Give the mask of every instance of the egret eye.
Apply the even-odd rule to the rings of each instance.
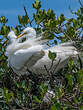
[[[22,42],[25,42],[26,41],[26,37],[25,36],[22,40]]]

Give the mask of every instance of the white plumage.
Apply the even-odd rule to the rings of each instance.
[[[54,69],[59,61],[60,59],[60,62],[58,66],[55,71],[59,70],[60,68],[64,67],[65,63],[67,63],[68,59],[71,57],[76,57],[78,53],[76,48],[73,46],[73,42],[70,42],[62,43],[56,46],[50,47],[46,47],[48,46],[44,43],[43,45],[42,42],[45,42],[40,40],[41,38],[42,37],[37,38],[36,33],[34,29],[30,27],[26,27],[28,28],[24,29],[23,33],[17,37],[12,30],[8,35],[9,41],[10,39],[10,44],[7,46],[6,51],[6,55],[8,58],[8,62],[9,66],[13,69],[14,72],[20,75],[22,74],[26,74],[26,73],[28,74],[27,68],[33,72],[39,74],[45,74],[47,73],[45,69],[44,65],[49,69],[51,65],[51,61],[48,56],[48,54],[49,50],[53,52],[56,52],[57,56],[55,60],[51,69]],[[21,42],[24,37],[26,38],[26,41],[22,42]],[[18,38],[20,39],[17,39]]]

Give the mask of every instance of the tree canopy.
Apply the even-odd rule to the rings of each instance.
[[[5,16],[1,16],[0,19],[0,109],[3,110],[20,110],[18,109],[27,110],[83,110],[83,5],[80,0],[78,0],[80,4],[79,10],[78,8],[76,12],[71,11],[71,13],[75,15],[75,18],[66,18],[64,14],[61,13],[60,16],[56,16],[56,14],[52,9],[48,9],[47,12],[45,9],[41,9],[41,3],[39,0],[35,0],[35,1],[32,5],[32,7],[36,10],[33,14],[33,19],[29,19],[28,9],[27,11],[25,6],[24,9],[25,12],[23,16],[18,15],[18,19],[19,23],[16,27],[10,26],[7,25],[8,20]],[[7,58],[5,55],[5,51],[7,44],[4,44],[5,40],[9,38],[7,38],[8,33],[12,30],[14,31],[16,35],[19,35],[23,29],[27,27],[28,26],[34,27],[37,33],[39,33],[44,32],[43,39],[46,39],[53,40],[52,44],[56,45],[59,39],[61,42],[65,42],[69,40],[76,42],[75,43],[75,47],[79,50],[80,54],[75,62],[71,57],[70,60],[69,59],[67,66],[63,68],[49,77],[44,78],[44,76],[38,76],[34,74],[30,76],[29,74],[28,76],[24,75],[19,77],[15,74],[11,68],[7,66]],[[52,88],[55,94],[55,97],[51,99],[49,104],[47,104],[43,103],[43,99],[48,89],[48,88]],[[52,60],[56,57],[56,53],[52,53],[50,50],[49,54],[49,58]],[[33,25],[35,22],[35,26]],[[56,77],[56,81],[55,83],[55,79]],[[53,39],[56,38],[57,40]]]

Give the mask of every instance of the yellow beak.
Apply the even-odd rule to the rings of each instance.
[[[26,34],[28,33],[25,32],[23,33],[19,35],[18,35],[16,39],[20,38],[21,37]],[[7,43],[8,39],[8,37],[6,41],[4,41],[3,45]]]
[[[25,32],[23,33],[19,35],[18,35],[16,39],[20,38],[21,37],[26,34],[28,33]]]

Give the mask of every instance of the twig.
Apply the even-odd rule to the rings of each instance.
[[[30,77],[31,76],[32,81],[37,82],[37,74],[32,72],[32,71],[27,68],[27,70],[30,74],[27,76]]]
[[[60,58],[56,66],[53,71],[53,74],[55,72],[57,68],[60,63],[61,59]]]
[[[51,70],[53,66],[53,61],[54,63],[53,59],[50,67],[49,70]]]
[[[32,28],[32,23],[34,20],[33,18],[29,23]]]
[[[80,70],[81,68],[82,70],[83,66],[80,56],[78,54],[78,57],[80,65]]]
[[[48,75],[49,74],[50,76],[50,74],[45,64],[44,67]]]
[[[47,69],[46,65],[44,65],[45,69],[49,75],[50,77],[50,87],[53,88],[54,86],[54,77],[53,72]]]
[[[81,7],[83,7],[83,5],[81,1],[82,0],[78,0],[79,4],[80,2]]]
[[[27,68],[27,71],[31,74],[32,74],[34,73]]]
[[[61,29],[61,31],[71,42],[72,40],[66,33],[66,32]]]
[[[30,21],[28,14],[25,6],[24,5],[24,9],[26,16],[27,14],[27,16]],[[33,18],[29,23],[32,28],[32,23],[34,20]]]
[[[24,10],[26,15],[28,16],[27,11],[25,6],[24,5]]]

